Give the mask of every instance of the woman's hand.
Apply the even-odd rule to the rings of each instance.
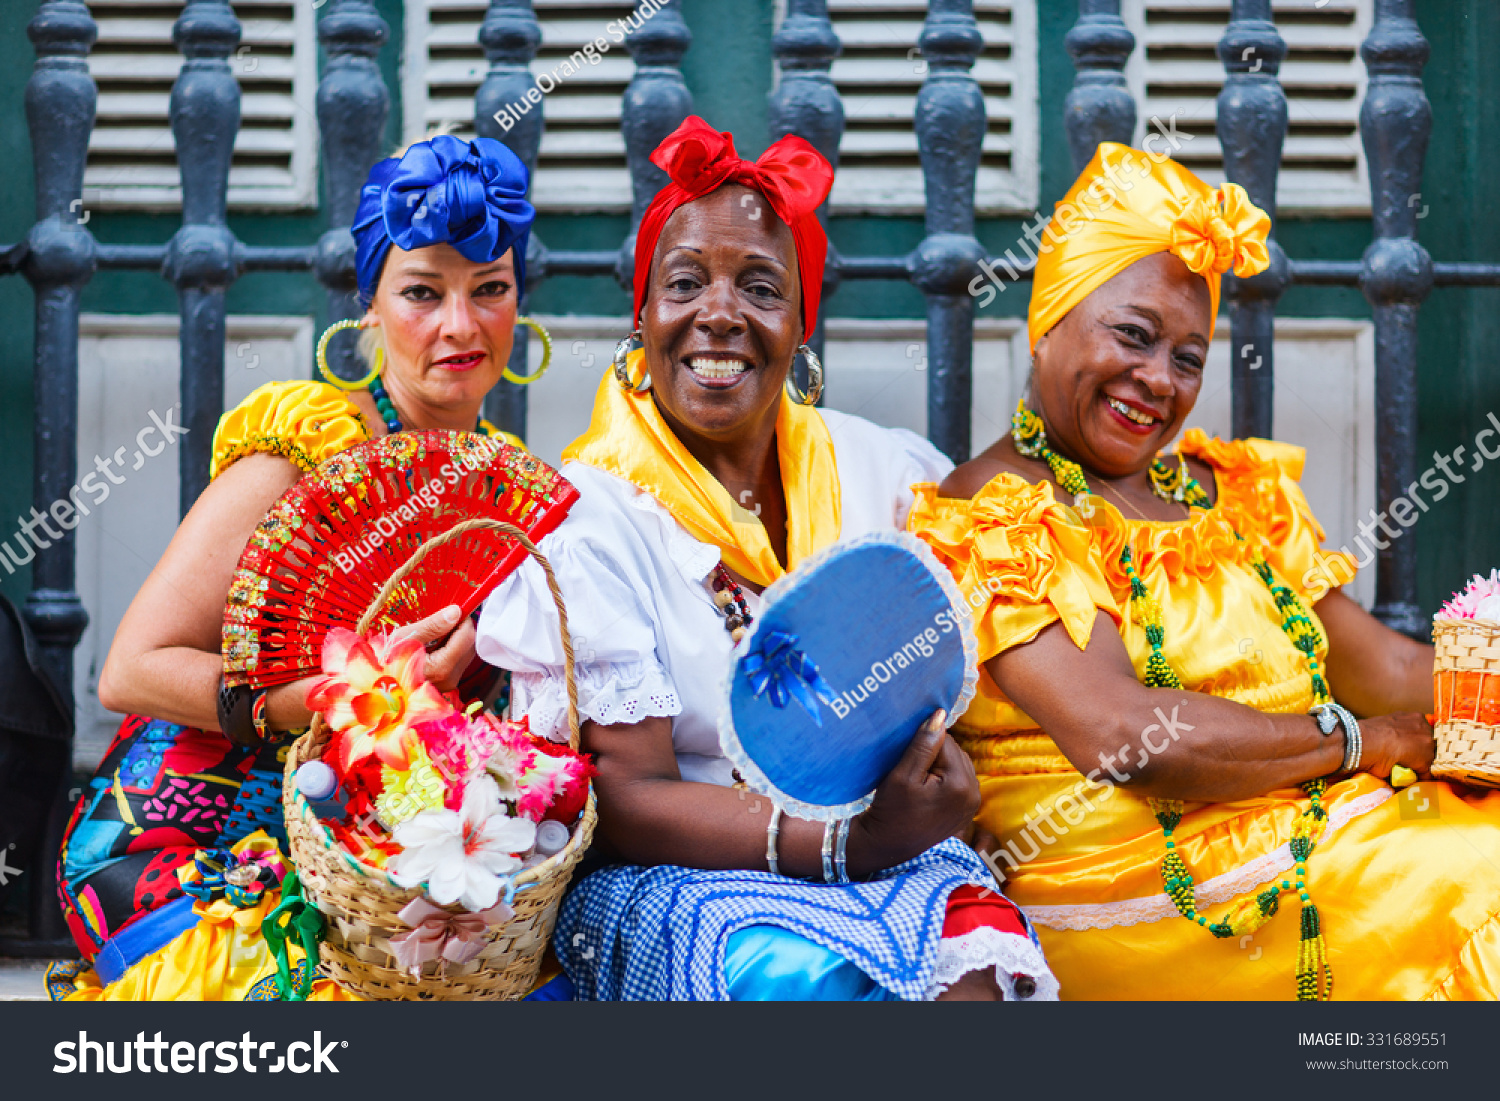
[[[1388,780],[1395,765],[1400,764],[1412,769],[1420,779],[1431,779],[1430,769],[1435,755],[1434,731],[1423,715],[1416,713],[1399,713],[1360,720],[1362,747],[1360,770]]]
[[[441,691],[447,692],[457,688],[462,676],[476,655],[476,629],[473,620],[462,616],[461,608],[455,603],[413,624],[397,629],[393,634],[394,638],[415,637],[429,647],[424,666],[424,676]]]
[[[980,806],[980,790],[972,762],[945,730],[945,712],[936,711],[919,730],[902,757],[877,788],[872,806],[852,822],[849,845],[851,871],[857,866],[877,871],[913,858],[949,837],[967,833]]]

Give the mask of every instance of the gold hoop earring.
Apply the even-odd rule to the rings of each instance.
[[[785,385],[788,395],[799,404],[807,406],[815,405],[822,393],[824,382],[824,372],[820,359],[807,344],[802,344],[794,354],[793,368],[789,370]],[[808,390],[800,393],[796,386],[794,372],[796,354],[804,355],[808,368]]]
[[[627,360],[630,353],[642,346],[640,329],[637,328],[617,344],[611,363],[615,378],[622,389],[628,393],[644,393],[652,387],[649,373],[643,370],[642,381],[638,384],[632,383],[629,377]]]
[[[516,319],[517,325],[525,326],[535,331],[543,344],[543,355],[541,364],[535,372],[526,376],[518,376],[506,365],[501,376],[516,385],[526,385],[537,381],[545,374],[549,367],[553,352],[553,341],[551,335],[540,323],[529,317],[521,316]]]
[[[367,388],[369,384],[380,377],[383,367],[384,355],[383,348],[376,347],[374,358],[374,367],[368,375],[357,381],[351,381],[340,378],[331,371],[326,360],[326,351],[331,338],[338,332],[353,328],[357,329],[362,327],[358,319],[343,319],[329,326],[322,334],[316,347],[315,356],[317,370],[327,383],[345,392],[351,392]]]

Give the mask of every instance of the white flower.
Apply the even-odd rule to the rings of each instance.
[[[444,809],[424,811],[398,825],[391,836],[403,849],[388,861],[388,871],[399,885],[410,888],[425,884],[428,896],[441,907],[457,902],[472,913],[488,909],[498,901],[502,876],[519,870],[524,863],[512,854],[532,849],[535,839],[535,824],[527,818],[511,818],[504,812],[496,785],[486,777],[477,777],[467,785],[460,812]]]
[[[487,760],[485,767],[488,775],[496,784],[499,798],[514,802],[521,796],[518,778],[530,762],[530,758],[537,755],[534,751],[513,741],[508,741],[500,745]]]
[[[1500,623],[1500,593],[1493,593],[1481,599],[1474,608],[1474,619]]]

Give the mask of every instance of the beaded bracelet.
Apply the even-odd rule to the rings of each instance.
[[[773,806],[767,829],[767,845],[766,858],[769,871],[775,875],[780,875],[777,848],[780,821],[782,814],[781,808]]]

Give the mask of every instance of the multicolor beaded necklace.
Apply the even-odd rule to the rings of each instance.
[[[1307,890],[1306,863],[1323,830],[1328,814],[1322,803],[1327,784],[1320,778],[1300,785],[1310,798],[1310,807],[1296,818],[1289,847],[1296,869],[1296,884],[1286,879],[1254,896],[1236,901],[1222,920],[1212,923],[1197,910],[1193,876],[1178,853],[1172,836],[1183,815],[1183,801],[1150,799],[1153,813],[1162,828],[1167,850],[1160,867],[1164,889],[1180,913],[1218,938],[1241,937],[1262,927],[1277,913],[1282,892],[1297,891],[1301,904],[1301,937],[1296,974],[1298,1000],[1326,1000],[1332,996],[1333,978],[1320,925],[1320,915]],[[1302,656],[1310,674],[1315,705],[1332,701],[1315,652],[1322,639],[1298,596],[1277,579],[1259,551],[1252,555],[1251,566],[1269,590],[1283,619],[1281,626]],[[1132,621],[1144,630],[1151,651],[1142,680],[1146,687],[1181,689],[1182,683],[1163,655],[1164,628],[1161,608],[1136,571],[1128,540],[1120,551],[1120,565],[1129,582]],[[1059,455],[1048,446],[1043,422],[1022,400],[1012,418],[1012,437],[1018,453],[1045,461],[1061,487],[1076,496],[1092,493],[1080,465]],[[1175,470],[1158,456],[1147,472],[1155,496],[1205,510],[1214,507],[1206,492],[1190,474],[1183,458]]]
[[[403,425],[393,402],[382,383],[382,376],[377,374],[370,382],[367,388],[373,399],[388,432],[393,435],[403,431]],[[488,436],[490,434],[481,416],[476,419],[475,433]]]
[[[739,642],[754,619],[749,610],[743,591],[721,562],[716,565],[711,584],[715,606],[725,615],[725,625],[735,643]]]

